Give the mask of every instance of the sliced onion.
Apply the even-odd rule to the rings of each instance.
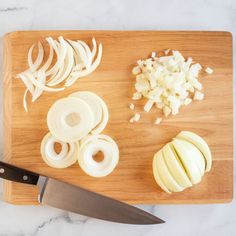
[[[45,85],[46,79],[45,72],[41,70],[40,69],[37,73],[37,81],[42,84]],[[38,87],[36,87],[32,96],[32,102],[35,102],[38,97],[40,97],[43,92],[43,89]]]
[[[52,63],[53,58],[54,54],[54,51],[52,50],[54,50],[51,44],[49,42],[49,55],[47,60],[44,65],[39,69],[45,71],[48,69]]]
[[[92,39],[93,48],[91,54],[92,58],[92,62],[94,59],[96,54],[97,48],[97,44],[95,38]]]
[[[79,140],[87,135],[91,130],[94,124],[94,120],[93,113],[90,108],[89,105],[82,100],[78,98],[70,97],[66,97],[68,98],[63,98],[58,100],[53,104],[49,110],[47,117],[47,121],[48,127],[53,136],[62,141],[69,142],[74,142]]]
[[[70,44],[71,44],[74,49],[76,58],[76,61],[78,61],[83,64],[84,67],[82,68],[86,68],[86,67],[88,63],[88,60],[86,52],[83,46],[76,42],[71,40],[68,40]],[[74,70],[76,69],[78,65],[76,65],[74,69]]]
[[[27,101],[27,95],[29,90],[27,89],[26,88],[23,96],[23,103],[24,109],[27,113],[28,112]]]
[[[42,44],[38,41],[38,54],[36,60],[33,62],[32,56],[35,45],[30,48],[28,54],[28,59],[29,69],[17,75],[18,79],[19,77],[25,85],[28,91],[24,93],[23,102],[24,107],[26,110],[26,96],[29,91],[32,96],[32,102],[36,101],[41,95],[43,91],[52,92],[56,92],[61,91],[65,89],[65,87],[54,87],[65,81],[65,86],[69,86],[73,84],[77,79],[85,76],[91,73],[96,69],[99,64],[101,60],[102,54],[102,45],[100,44],[98,48],[98,53],[96,59],[94,60],[97,50],[97,44],[95,39],[93,37],[92,42],[93,46],[92,51],[89,47],[84,41],[80,41],[64,40],[61,35],[57,40],[53,40],[51,37],[45,38],[49,45],[49,54],[47,59],[45,63],[40,67],[44,56],[44,52]],[[54,55],[54,51],[57,58],[55,64],[51,67]]]
[[[86,69],[87,69],[89,70],[92,63],[92,56],[91,51],[89,47],[84,41],[78,40],[77,41],[80,45],[81,43],[81,45],[85,50],[87,58],[87,60]]]
[[[25,85],[28,91],[32,94],[34,93],[34,86],[33,84],[28,77],[26,73],[27,72],[25,72],[18,74],[18,75],[17,77],[21,79]]]
[[[53,67],[47,71],[45,72],[46,76],[53,75],[58,71],[60,67],[59,62],[60,55],[60,51],[57,44],[55,42],[51,37],[50,37],[46,38],[46,39],[49,44],[50,45],[52,46],[57,56],[57,60]]]
[[[78,148],[78,143],[74,143],[72,142],[66,143],[58,140],[51,135],[51,133],[48,133],[43,139],[41,143],[41,154],[43,159],[46,164],[52,167],[57,168],[64,168],[68,167],[72,165],[76,162],[78,153],[79,146]],[[61,145],[61,149],[60,153],[57,154],[55,151],[55,144],[58,143]]]
[[[71,46],[66,42],[65,42],[67,49],[67,55],[65,59],[64,67],[60,67],[63,69],[47,84],[50,86],[54,86],[59,84],[65,80],[69,75],[71,72],[74,65],[73,50]]]
[[[102,109],[102,119],[100,123],[91,131],[91,134],[98,134],[102,132],[105,128],[107,124],[109,119],[109,115],[108,108],[106,104],[100,96],[99,98]]]
[[[44,53],[42,44],[39,41],[38,43],[38,54],[36,59],[34,63],[33,64],[32,54],[33,50],[35,45],[34,45],[29,49],[28,56],[28,61],[29,69],[31,72],[35,72],[41,64],[43,60]]]
[[[83,141],[79,150],[78,159],[80,166],[85,173],[91,176],[96,177],[102,177],[106,176],[112,172],[118,163],[119,159],[119,150],[117,145],[113,139],[106,135],[93,135],[95,136],[90,136]],[[104,155],[104,159],[100,162],[96,162],[93,158],[93,156],[97,154],[100,150]]]
[[[53,88],[46,86],[41,83],[36,79],[35,78],[32,74],[25,72],[25,73],[33,85],[45,91],[52,92],[56,92],[64,90],[64,88]],[[42,73],[44,73],[43,70]]]
[[[81,99],[87,103],[90,107],[93,112],[94,116],[94,123],[93,127],[95,127],[102,121],[103,111],[100,99],[96,94],[88,91],[79,91],[81,92],[77,92],[70,95],[70,97],[76,97]]]
[[[72,73],[71,74],[71,75],[67,80],[65,84],[66,87],[68,87],[74,84],[77,80],[77,79],[85,76],[91,73],[97,68],[101,61],[102,55],[102,46],[103,45],[99,44],[98,53],[96,60],[94,61],[89,70],[85,69],[87,70],[80,71],[76,71]]]

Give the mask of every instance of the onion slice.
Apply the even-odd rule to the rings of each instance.
[[[41,154],[43,159],[46,164],[52,167],[57,168],[65,168],[70,166],[74,164],[77,160],[78,150],[79,148],[78,143],[74,143],[72,142],[66,143],[58,140],[51,135],[51,133],[48,133],[43,139],[41,143]],[[61,149],[60,153],[57,154],[55,151],[55,144],[58,143],[61,145]]]
[[[68,78],[65,84],[66,87],[68,87],[74,84],[77,80],[77,79],[85,76],[91,73],[97,68],[101,61],[102,55],[102,46],[103,45],[99,44],[98,53],[96,60],[94,61],[89,70],[87,69],[86,69],[82,71],[76,71],[71,73],[71,77]]]
[[[42,84],[45,85],[46,79],[45,72],[41,70],[40,69],[37,73],[37,81]],[[32,96],[32,102],[35,102],[38,97],[40,97],[43,92],[43,89],[38,87],[36,87]]]
[[[88,104],[82,100],[78,98],[71,97],[67,97],[57,100],[51,107],[47,115],[47,121],[48,127],[53,136],[62,141],[67,142],[74,142],[79,140],[84,137],[90,132],[93,127],[94,121],[93,113]]]
[[[32,56],[33,50],[35,46],[36,45],[31,45],[33,46],[29,49],[28,56],[28,61],[29,69],[31,72],[35,72],[38,68],[42,62],[43,60],[44,53],[42,44],[40,43],[42,42],[38,42],[38,54],[36,59],[34,63],[33,62]]]
[[[78,161],[83,171],[87,174],[94,177],[102,177],[106,176],[112,172],[118,163],[119,159],[119,150],[117,145],[113,139],[106,135],[93,135],[95,136],[90,136],[86,138],[82,143],[81,141],[81,147],[79,151],[78,157]],[[100,150],[104,155],[104,159],[100,162],[96,162],[93,158],[93,156],[97,154]]]
[[[73,93],[69,96],[72,97],[76,97],[81,99],[85,101],[90,107],[93,112],[94,116],[94,127],[95,127],[102,121],[103,115],[103,111],[100,99],[96,94],[88,91],[82,91],[74,93]]]

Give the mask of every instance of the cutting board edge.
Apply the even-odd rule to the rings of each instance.
[[[213,33],[217,34],[221,33],[227,35],[231,38],[231,42],[233,39],[233,34],[231,31],[223,30],[157,30],[153,29],[147,30],[142,29],[136,30],[96,30],[98,29],[85,30],[81,29],[83,30],[77,29],[79,30],[19,30],[13,31],[6,33],[3,37],[6,39],[10,39],[15,37],[15,35],[17,36],[18,34],[32,32],[30,33],[55,32],[66,32],[64,33],[73,32],[111,32],[109,33],[116,32],[121,32],[119,33],[126,32],[151,32],[149,33],[153,32],[168,33],[166,32],[174,33],[172,32],[184,33],[188,32],[189,33]]]
[[[11,49],[12,51],[11,39],[9,35],[5,35],[3,39],[3,46],[4,50],[3,53],[3,118],[4,116],[3,123],[3,134],[4,138],[3,143],[3,160],[7,162],[11,160],[11,156],[12,154],[11,150],[12,138],[11,126],[12,122],[11,116],[12,112],[12,105],[11,107],[12,101],[12,70]]]
[[[14,31],[16,32],[11,32],[5,35],[4,38],[5,49],[4,56],[4,68],[8,68],[4,70],[4,95],[6,92],[8,96],[4,96],[4,118],[7,113],[11,114],[11,111],[9,111],[10,105],[6,110],[7,105],[11,103],[11,98],[12,92],[11,94],[12,76],[11,69],[12,65],[11,64],[11,60],[8,60],[8,58],[11,58],[11,41],[17,33],[22,32],[28,32],[26,31]],[[15,198],[10,196],[8,197],[6,193],[5,198],[6,202],[17,204],[15,205],[34,205],[35,203],[34,201],[25,203],[19,199],[15,202],[14,201]],[[213,200],[203,202],[201,201],[195,201],[194,204],[197,203],[201,204],[206,203],[224,203],[231,202],[233,198],[233,194],[230,198],[223,199],[217,200]],[[165,202],[156,202],[153,204],[190,204],[194,202],[189,201],[189,203],[185,201],[173,201],[169,202],[165,200]],[[7,161],[11,162],[11,150],[9,147],[6,153],[4,150],[4,156],[4,160]],[[7,146],[11,145],[11,135],[8,137],[5,136],[4,143],[4,149],[5,150]],[[7,127],[9,132],[11,129],[11,120],[9,115],[8,119],[4,125],[4,131]],[[13,187],[11,183],[6,183],[7,187],[6,188],[8,192],[9,190],[8,194],[13,192],[12,191],[12,187]],[[137,201],[130,202],[132,201],[127,201],[127,202],[135,204],[150,204],[154,202],[141,202],[141,203]],[[221,32],[227,34],[232,38],[232,34],[231,32],[223,31],[210,31],[210,32]],[[203,31],[189,31],[192,32],[205,32]],[[67,32],[71,30],[66,30],[62,32]],[[74,32],[79,32],[79,30],[74,30]],[[129,31],[132,32],[141,32],[139,31]],[[115,31],[116,32],[124,32],[122,31]],[[209,33],[209,31],[204,31],[207,33]],[[165,31],[158,31],[161,32],[167,32]],[[168,31],[171,32],[175,32],[173,31]],[[36,32],[38,31],[34,31],[32,32]],[[110,31],[110,32],[114,32],[114,31]],[[5,89],[7,86],[7,90]],[[44,31],[47,32],[47,30]],[[57,32],[57,30],[54,31]],[[11,132],[8,133],[11,134]],[[8,99],[5,98],[7,97]],[[18,203],[19,200],[19,204]]]

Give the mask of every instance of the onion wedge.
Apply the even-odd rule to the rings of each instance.
[[[212,164],[212,157],[210,149],[208,145],[205,140],[198,135],[192,132],[188,131],[182,131],[176,136],[177,138],[185,140],[192,143],[193,144],[200,150],[204,157],[206,161],[206,172],[209,172],[211,168]]]
[[[185,188],[193,186],[187,175],[178,157],[173,148],[170,144],[166,144],[163,148],[162,151],[163,157],[168,168],[171,174],[180,186],[184,187]]]

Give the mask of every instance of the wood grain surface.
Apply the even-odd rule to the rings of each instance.
[[[29,31],[8,33],[4,38],[4,159],[9,163],[83,187],[129,203],[211,203],[228,202],[232,200],[233,192],[233,105],[232,94],[233,90],[232,69],[232,35],[226,32],[170,31]],[[120,162],[112,174],[104,178],[93,178],[85,175],[77,163],[66,169],[60,170],[51,168],[44,163],[40,155],[40,143],[43,137],[48,131],[46,123],[46,116],[49,108],[57,99],[79,90],[87,90],[95,92],[104,99],[108,106],[110,114],[110,120],[104,132],[116,140],[120,149]],[[134,113],[128,108],[134,88],[134,78],[131,73],[132,68],[138,59],[148,57],[152,51],[160,51],[168,48],[178,50],[186,57],[191,56],[194,60],[204,66],[208,66],[214,69],[214,75],[203,74],[201,81],[203,85],[205,94],[205,101],[195,102],[189,106],[181,109],[180,114],[167,118],[159,125],[153,124],[160,111],[153,108],[149,114],[142,111],[143,101],[134,102],[137,110],[141,112],[141,119],[139,123],[131,124],[127,121]],[[42,97],[33,104],[29,101],[29,113],[24,112],[22,101],[24,86],[20,80],[14,78],[16,74],[27,68],[27,53],[30,46],[39,40],[43,42],[47,53],[48,48],[44,40],[46,36],[57,37],[61,35],[69,39],[82,39],[91,45],[91,38],[94,36],[98,42],[102,43],[104,48],[102,62],[98,69],[93,73],[85,78],[79,79],[76,84],[62,92],[56,93],[44,93]],[[205,138],[211,148],[213,156],[213,167],[210,173],[206,173],[201,183],[180,193],[166,194],[155,183],[152,173],[152,161],[154,153],[182,130],[187,130],[195,132]],[[36,187],[5,181],[4,186],[4,199],[9,202],[17,204],[37,204],[37,197],[38,191]]]

